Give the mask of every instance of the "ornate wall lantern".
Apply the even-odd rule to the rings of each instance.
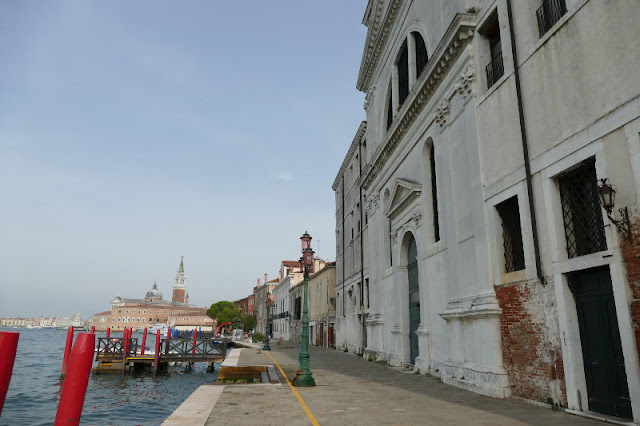
[[[627,207],[621,208],[619,210],[621,218],[620,220],[616,220],[611,216],[615,203],[615,197],[617,190],[615,186],[608,183],[608,178],[604,178],[598,180],[598,194],[603,207],[606,211],[609,219],[618,229],[624,237],[630,241],[632,240],[631,225]]]

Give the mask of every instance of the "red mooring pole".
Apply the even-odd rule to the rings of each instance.
[[[19,333],[15,332],[10,332],[0,331],[0,416],[2,411],[12,374],[17,348],[19,336]]]
[[[90,333],[91,331],[91,333],[95,333],[95,326],[92,326],[91,329]]]
[[[147,334],[147,328],[145,328],[143,333],[142,346],[141,351],[141,355],[144,355],[145,351],[146,342]]]
[[[167,332],[167,339],[170,339],[171,337],[171,328],[169,328]],[[158,332],[159,334],[159,331]]]
[[[129,336],[130,330],[126,328],[123,331],[123,355],[122,374],[126,373],[125,372],[127,358],[129,350]]]
[[[154,361],[154,374],[158,374],[157,373],[159,366],[159,362],[160,342],[161,334],[158,329],[156,336],[155,348]]]
[[[193,343],[193,347],[192,354],[195,354],[196,350],[196,346],[197,332],[195,332],[195,329],[193,334],[194,336]]]
[[[112,328],[108,327],[106,333],[106,337],[107,339],[111,337],[110,336],[111,329]]]
[[[63,360],[61,372],[63,376],[67,374],[67,371],[70,353],[72,348],[73,340],[74,328],[69,326],[68,330]]]
[[[95,334],[85,333],[79,333],[72,349],[69,361],[69,370],[62,387],[60,400],[54,425],[56,426],[79,425],[93,360],[95,343]]]

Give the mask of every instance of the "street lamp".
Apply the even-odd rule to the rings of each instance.
[[[315,386],[315,381],[310,370],[309,365],[310,355],[308,351],[308,344],[309,340],[308,325],[309,321],[308,314],[308,284],[310,268],[313,266],[314,256],[314,251],[311,249],[310,244],[312,237],[306,232],[301,236],[303,258],[300,266],[304,271],[304,285],[303,308],[301,340],[301,349],[299,357],[300,365],[292,384],[298,386]]]
[[[265,311],[265,342],[262,350],[266,350],[270,351],[271,349],[269,343],[269,322],[268,324],[269,318],[269,291],[267,286],[266,290]]]
[[[619,230],[625,238],[632,242],[632,230],[627,207],[618,209],[621,216],[621,220],[616,220],[611,216],[615,203],[615,197],[617,189],[614,185],[610,185],[607,178],[599,179],[598,188],[598,193],[602,206],[606,211],[609,219]]]

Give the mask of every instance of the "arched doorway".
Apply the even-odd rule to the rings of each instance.
[[[418,338],[417,331],[421,321],[420,316],[419,287],[418,267],[417,258],[417,248],[415,239],[412,235],[408,247],[408,253],[407,264],[409,288],[409,322],[410,352],[411,364],[415,366],[415,361],[419,353]]]

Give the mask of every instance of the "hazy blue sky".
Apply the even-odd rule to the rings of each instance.
[[[200,305],[246,297],[265,272],[274,279],[281,260],[300,257],[300,236],[306,229],[314,238],[313,247],[324,259],[335,260],[335,204],[331,185],[363,116],[363,95],[355,87],[366,31],[361,22],[367,0],[277,1],[42,1],[4,0],[0,2],[0,302],[0,316],[69,315],[77,311],[86,316],[107,309],[112,295],[141,298],[156,279],[166,298],[170,298],[173,279],[183,255],[191,302]]]

